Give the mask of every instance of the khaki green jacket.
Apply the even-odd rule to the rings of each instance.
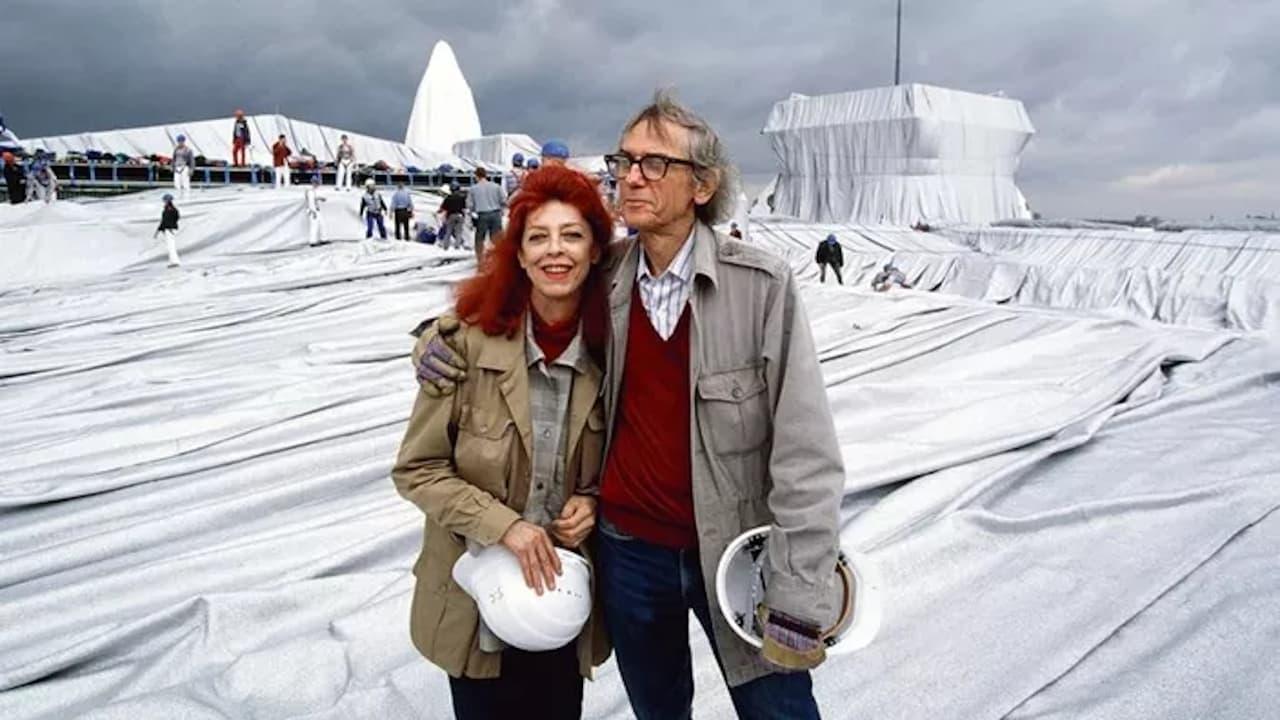
[[[451,571],[468,538],[484,546],[495,544],[522,513],[531,481],[531,435],[528,375],[523,332],[513,338],[486,336],[479,328],[464,326],[459,332],[460,350],[469,365],[468,377],[450,397],[433,398],[419,391],[392,476],[399,494],[419,507],[426,516],[423,549],[413,569],[417,579],[411,610],[410,636],[422,655],[454,677],[490,678],[499,676],[501,653],[482,653],[478,647],[478,611],[474,602],[452,578]],[[597,478],[602,468],[605,428],[601,389],[602,372],[590,361],[586,372],[576,375],[570,397],[566,468],[566,498],[580,485],[579,478]],[[598,601],[578,642],[579,667],[584,678],[608,657],[609,650]],[[424,336],[414,351],[415,364],[426,340]]]

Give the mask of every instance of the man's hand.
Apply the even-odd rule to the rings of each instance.
[[[594,528],[596,517],[596,498],[592,496],[575,494],[568,499],[559,517],[553,521],[550,528],[552,536],[564,546],[573,549],[579,547]]]
[[[466,379],[467,362],[453,346],[454,336],[460,328],[458,320],[449,314],[438,319],[434,326],[434,335],[430,337],[416,365],[416,374],[421,387],[429,396],[438,397],[450,395],[456,388],[457,384]],[[433,332],[430,328],[425,332]]]
[[[542,595],[544,586],[549,589],[555,590],[555,577],[562,572],[559,558],[545,529],[523,520],[518,520],[509,527],[500,540],[502,544],[514,553],[520,563],[526,584],[538,595]]]
[[[771,610],[761,605],[758,611],[762,620],[763,636],[762,659],[784,671],[798,671],[814,669],[826,659],[825,647],[820,627],[805,620],[775,610]]]

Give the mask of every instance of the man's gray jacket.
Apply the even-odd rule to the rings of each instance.
[[[767,566],[766,604],[789,614],[828,625],[835,618],[842,590],[834,576],[838,542],[838,510],[845,482],[842,459],[809,325],[789,267],[779,256],[718,234],[700,222],[695,226],[693,252],[694,284],[690,297],[690,353],[692,486],[701,563],[715,637],[729,683],[736,686],[776,670],[761,660],[758,652],[736,636],[719,613],[713,578],[720,558],[729,543],[743,531],[762,525],[772,525]],[[608,357],[606,403],[609,418],[616,417],[628,332],[629,311],[641,253],[635,239],[611,254],[611,344]]]

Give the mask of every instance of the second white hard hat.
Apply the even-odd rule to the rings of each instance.
[[[764,602],[765,586],[765,566],[768,556],[768,540],[771,528],[766,525],[742,533],[726,549],[718,564],[715,581],[716,595],[721,612],[733,632],[746,642],[758,648],[763,646],[758,607]],[[878,582],[872,565],[865,556],[850,555],[840,550],[837,557],[836,573],[843,588],[843,600],[840,615],[833,625],[822,632],[827,654],[838,655],[865,647],[873,640],[879,629],[881,617]]]

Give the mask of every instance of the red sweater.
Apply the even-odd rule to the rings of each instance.
[[[545,323],[535,310],[530,307],[529,311],[532,315],[533,332],[535,341],[544,354],[545,362],[549,365],[555,361],[567,348],[577,334],[579,319],[576,315],[557,324]]]
[[[614,422],[614,433],[602,478],[600,502],[602,514],[623,533],[669,548],[689,548],[698,545],[692,493],[691,440],[689,313],[687,305],[671,338],[664,341],[655,331],[645,311],[637,288],[632,295],[625,362]]]

